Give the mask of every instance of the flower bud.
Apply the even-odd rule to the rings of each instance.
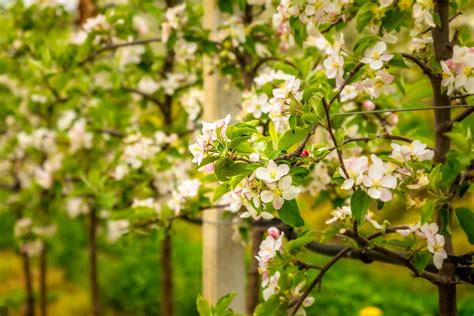
[[[397,114],[393,113],[392,113],[388,116],[387,120],[388,124],[392,126],[396,126],[398,123],[399,119]]]
[[[277,239],[280,235],[280,231],[275,227],[270,227],[267,232],[269,233],[267,234],[275,239]]]
[[[369,100],[365,100],[362,105],[363,110],[368,111],[373,111],[375,108],[376,107],[373,101]]]
[[[302,157],[308,157],[310,153],[309,151],[305,149],[305,150],[302,151],[300,155]]]

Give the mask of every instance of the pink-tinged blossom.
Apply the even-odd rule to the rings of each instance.
[[[280,289],[278,284],[280,277],[280,273],[278,270],[274,275],[269,278],[267,282],[261,283],[264,288],[262,292],[262,296],[266,302],[272,295],[276,294],[279,290]]]
[[[410,160],[421,161],[432,160],[434,156],[434,151],[426,148],[426,144],[422,143],[418,140],[414,140],[411,144],[407,145],[400,145],[396,143],[391,144],[392,149],[392,153],[391,155],[393,158],[403,162],[404,161],[412,161]]]

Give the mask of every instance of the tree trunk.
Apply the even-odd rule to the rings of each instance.
[[[28,254],[25,250],[21,252],[23,264],[24,282],[24,284],[26,292],[26,305],[23,314],[25,316],[33,316],[35,315],[34,304],[34,298],[32,280],[32,275],[31,270],[30,259]]]
[[[43,242],[43,248],[40,254],[40,306],[40,310],[41,316],[46,316],[47,314],[47,247],[45,242]]]
[[[453,47],[449,37],[449,0],[435,0],[435,14],[439,15],[441,24],[432,29],[433,42],[435,53],[435,57],[438,62],[452,58]],[[447,132],[446,128],[451,120],[450,113],[450,108],[446,109],[435,109],[435,128],[436,132],[435,153],[435,162],[440,163],[444,162],[446,155],[450,148],[450,139],[443,134]],[[440,316],[457,316],[456,289],[456,284],[442,284],[438,286],[439,312]],[[450,98],[442,89],[441,82],[442,78],[438,75],[432,75],[431,80],[433,91],[433,106],[436,107],[450,105]],[[440,276],[447,280],[455,280],[454,274],[457,264],[445,261],[442,268],[439,272]],[[439,228],[442,224],[440,212],[447,212],[448,222],[444,224],[450,226],[450,219],[452,215],[452,210],[447,204],[439,210],[437,220]],[[453,250],[452,241],[449,233],[445,233],[445,248],[448,255],[453,255]]]
[[[173,301],[172,266],[172,247],[171,242],[172,242],[170,230],[169,228],[165,228],[165,235],[161,245],[161,273],[160,288],[161,294],[160,311],[160,315],[173,316]]]
[[[247,303],[246,301],[247,309],[247,315],[253,315],[255,309],[258,304],[259,298],[259,287],[260,280],[258,270],[258,263],[255,257],[258,253],[260,245],[262,241],[264,233],[263,229],[255,226],[252,230],[251,251],[251,255],[248,273],[247,298]]]
[[[91,297],[92,311],[92,315],[96,316],[100,316],[99,288],[98,283],[97,260],[97,216],[95,208],[92,207],[89,214],[89,274]]]
[[[76,24],[80,26],[89,18],[95,15],[96,13],[96,9],[95,0],[80,0],[78,1],[77,10],[77,15]]]

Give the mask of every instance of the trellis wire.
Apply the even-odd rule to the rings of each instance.
[[[463,104],[459,105],[452,105],[433,107],[428,107],[408,108],[388,109],[384,109],[368,111],[357,111],[353,112],[335,113],[331,113],[332,116],[339,116],[362,115],[367,114],[388,113],[401,112],[420,111],[424,111],[437,109],[460,108],[470,108],[474,107],[474,105],[470,104]]]

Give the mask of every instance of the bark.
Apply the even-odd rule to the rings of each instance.
[[[45,242],[43,242],[43,248],[40,254],[40,259],[39,257],[40,263],[40,310],[41,316],[46,316],[47,314],[47,247]]]
[[[262,241],[264,233],[264,229],[255,226],[252,230],[251,251],[251,255],[248,273],[247,298],[247,315],[253,315],[255,309],[258,304],[259,298],[259,284],[260,282],[258,270],[258,263],[255,257],[258,253],[260,245]]]
[[[98,278],[97,255],[97,216],[95,208],[91,208],[89,215],[89,276],[91,296],[92,311],[92,315],[97,316],[101,314],[100,310],[99,291]]]
[[[80,26],[89,18],[95,15],[96,13],[96,9],[95,0],[79,0],[77,7],[77,16],[76,23],[79,27]]]
[[[451,58],[452,54],[452,46],[449,36],[449,0],[437,0],[435,3],[435,14],[439,14],[441,24],[432,29],[432,33],[435,56],[437,62]],[[450,147],[450,139],[444,135],[451,120],[450,113],[450,109],[434,109],[436,137],[435,146],[435,162],[440,163],[444,162],[447,153]],[[456,284],[441,284],[438,286],[439,312],[440,316],[452,316],[457,315],[456,292]],[[442,90],[441,83],[442,78],[438,75],[431,75],[431,81],[433,92],[433,106],[436,107],[450,105],[450,97]],[[455,281],[455,276],[456,264],[445,261],[439,275],[447,280]],[[444,234],[445,240],[445,248],[448,255],[453,254],[453,249],[451,237],[448,233]],[[450,225],[449,219],[452,215],[452,210],[447,204],[438,212],[448,212],[448,223],[445,225]],[[438,227],[442,224],[440,213],[438,213]]]
[[[35,315],[34,304],[34,297],[33,290],[32,277],[30,261],[29,254],[24,251],[23,250],[21,254],[22,256],[23,266],[24,280],[24,284],[26,292],[26,304],[23,313],[24,316],[33,316]]]
[[[172,275],[173,270],[172,267],[172,248],[171,241],[172,243],[171,234],[169,228],[166,228],[165,232],[165,236],[162,242],[161,249],[161,270],[160,291],[161,289],[160,315],[173,316],[173,298]]]

